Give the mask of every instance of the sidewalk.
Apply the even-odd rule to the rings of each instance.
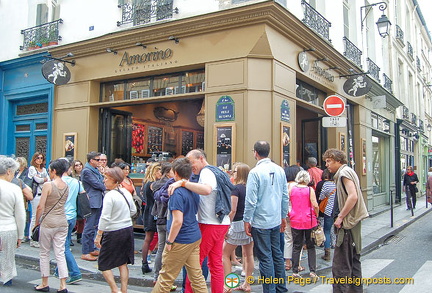
[[[389,206],[387,206],[381,211],[374,211],[369,218],[365,219],[362,223],[362,235],[363,249],[362,254],[365,254],[376,248],[408,226],[421,217],[432,211],[432,206],[425,207],[425,196],[418,198],[417,207],[414,211],[414,216],[411,216],[411,211],[407,211],[404,204],[395,206],[393,210],[394,217],[393,227],[390,227],[390,219],[391,215]],[[97,262],[84,261],[80,259],[81,253],[81,245],[77,243],[73,237],[75,245],[72,247],[72,251],[80,268],[84,278],[91,279],[104,280],[101,273],[97,268]],[[129,266],[130,274],[129,284],[133,285],[149,287],[153,287],[153,272],[143,275],[141,271],[141,254],[135,254],[135,264]],[[39,249],[30,247],[28,242],[23,244],[17,251],[17,258],[38,267],[39,265]],[[323,248],[317,247],[317,273],[331,267],[331,261],[325,261],[321,259],[323,252]],[[143,235],[138,233],[135,239],[135,250],[141,250],[143,239]],[[256,262],[254,276],[259,275],[258,266],[258,262]],[[182,277],[181,272],[177,280],[177,285],[181,284]],[[308,272],[307,265],[307,260],[302,260],[302,265],[306,267],[306,272]],[[153,268],[155,255],[152,255],[152,263],[149,267]],[[53,253],[51,253],[51,263],[55,264]],[[118,276],[118,270],[113,270],[114,274]],[[240,270],[236,272],[240,275]],[[287,276],[291,273],[287,271]]]

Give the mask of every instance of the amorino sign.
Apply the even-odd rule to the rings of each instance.
[[[119,66],[130,65],[132,65],[144,63],[152,61],[156,61],[165,60],[171,58],[173,54],[173,52],[169,47],[168,49],[155,51],[141,54],[137,54],[131,55],[126,51],[123,55],[121,60]]]

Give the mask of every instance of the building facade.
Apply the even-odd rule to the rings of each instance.
[[[26,64],[25,59],[40,60],[48,56],[74,63],[64,63],[70,70],[70,80],[67,84],[52,86],[38,72],[37,79],[47,89],[47,151],[54,157],[67,156],[84,160],[87,152],[97,150],[107,153],[110,162],[119,157],[134,164],[136,176],[140,176],[140,164],[153,155],[163,157],[183,155],[193,148],[199,147],[205,150],[211,163],[228,170],[234,162],[241,161],[253,166],[255,162],[250,151],[255,140],[268,140],[272,146],[271,159],[283,166],[304,162],[310,156],[316,157],[323,168],[322,153],[328,148],[340,148],[347,152],[349,163],[359,175],[364,196],[371,210],[402,199],[400,182],[403,169],[410,164],[414,166],[422,184],[420,188],[423,192],[427,169],[431,165],[429,154],[431,147],[431,111],[430,66],[428,59],[432,46],[425,22],[416,1],[388,1],[383,12],[376,4],[365,1],[292,1],[288,4],[284,1],[104,1],[105,13],[97,18],[85,17],[92,9],[88,5],[79,27],[72,17],[81,12],[80,2],[50,1],[49,5],[35,4],[28,11],[47,21],[24,32],[16,46],[1,55],[0,72],[6,77],[9,63]],[[15,78],[2,80],[3,113],[12,119],[14,103],[7,101],[16,88],[29,93],[36,87],[20,87],[22,70],[16,70]],[[0,146],[3,153],[18,153],[18,145],[12,133],[16,122],[6,122],[1,130],[8,140]],[[328,96],[339,96],[346,108],[338,119],[327,116],[324,102]],[[384,12],[392,23],[389,36],[382,38],[378,33],[375,23]],[[14,100],[25,102],[26,93]],[[102,5],[101,1],[93,1],[91,5]]]

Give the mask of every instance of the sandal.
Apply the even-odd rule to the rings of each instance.
[[[313,280],[318,279],[318,277],[315,272],[310,272],[310,278],[315,279]]]
[[[305,268],[299,265],[298,270],[300,272],[305,270]]]
[[[224,288],[223,292],[226,293],[231,293],[232,291],[233,290],[224,286]]]
[[[247,292],[251,292],[251,288],[250,285],[248,289],[246,289],[246,284],[242,284],[244,285],[239,286],[236,290]]]
[[[301,275],[297,273],[293,273],[292,276],[293,278],[297,279],[298,278],[302,279]]]
[[[285,265],[285,270],[289,271],[290,270],[292,269],[292,265]]]

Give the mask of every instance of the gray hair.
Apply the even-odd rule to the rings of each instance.
[[[314,157],[308,157],[307,161],[308,165],[315,167],[317,164],[317,159]]]
[[[303,183],[307,185],[309,184],[311,180],[308,172],[304,170],[302,170],[296,174],[295,182],[299,183]]]
[[[5,156],[1,155],[0,158],[0,175],[2,175],[6,174],[8,170],[11,170],[13,172],[14,172],[19,168],[19,164],[15,159]]]

